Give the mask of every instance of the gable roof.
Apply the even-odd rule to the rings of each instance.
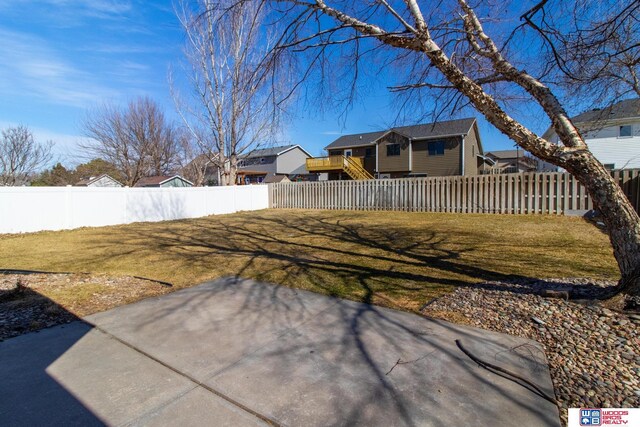
[[[572,119],[574,123],[588,122],[632,118],[640,117],[640,98],[635,98],[622,101],[602,109],[596,109],[585,112],[574,117]]]
[[[88,186],[97,181],[105,177],[106,177],[122,186],[122,184],[118,181],[107,174],[102,174],[98,176],[88,177],[86,177],[81,179],[73,185],[76,186]]]
[[[426,139],[449,136],[465,135],[469,133],[476,120],[475,118],[465,118],[463,119],[444,121],[408,126],[395,127],[387,130],[374,132],[346,135],[342,136],[324,148],[327,149],[332,149],[348,147],[353,147],[373,144],[383,136],[391,132],[395,132],[405,136],[411,139]]]
[[[622,101],[605,108],[591,110],[572,117],[571,119],[581,131],[588,130],[593,126],[602,126],[605,122],[613,120],[620,120],[634,118],[640,118],[640,98],[635,98]],[[549,126],[542,136],[544,139],[550,139],[555,133],[553,126]],[[586,127],[583,123],[589,123]]]
[[[298,148],[311,158],[312,156],[298,144],[289,144],[291,145],[278,146],[254,150],[246,154],[243,158],[252,158],[274,156],[278,156],[283,154],[293,149]]]
[[[172,176],[157,176],[145,177],[141,178],[136,182],[135,187],[141,187],[148,186],[161,185],[173,179],[177,178],[186,182],[192,185],[194,184],[179,175],[174,175]]]
[[[285,175],[269,174],[264,178],[263,183],[273,183],[286,182],[290,182],[289,178]]]
[[[498,150],[487,152],[486,155],[494,157],[498,159],[517,158],[515,157],[532,156],[529,152],[523,149],[516,150],[515,148],[511,150]]]

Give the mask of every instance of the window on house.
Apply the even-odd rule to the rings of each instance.
[[[428,143],[428,152],[429,156],[445,155],[444,154],[445,149],[444,142],[444,141],[434,141]]]
[[[399,156],[400,154],[400,144],[389,144],[385,147],[387,147],[387,156]]]
[[[631,137],[632,135],[632,126],[630,125],[624,125],[619,127],[619,137]]]

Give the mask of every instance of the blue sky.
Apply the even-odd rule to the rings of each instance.
[[[177,72],[182,56],[183,35],[174,14],[171,1],[101,0],[0,0],[0,114],[0,128],[20,124],[28,126],[39,141],[54,140],[57,159],[68,165],[84,160],[77,146],[83,139],[80,123],[87,110],[104,102],[123,103],[139,95],[147,95],[159,102],[170,115],[174,116],[167,75],[171,66]],[[282,143],[299,143],[314,155],[321,155],[323,147],[342,134],[379,130],[396,118],[388,113],[396,108],[382,81],[370,85],[350,110],[345,119],[341,117],[342,111],[325,111],[321,117],[301,104],[284,129]],[[481,133],[486,150],[511,148],[514,144],[481,120]],[[547,124],[541,124],[542,129],[533,129],[542,132]]]

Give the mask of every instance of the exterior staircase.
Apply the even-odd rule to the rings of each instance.
[[[318,158],[310,158],[306,160],[306,167],[309,172],[344,172],[350,176],[353,180],[361,180],[374,179],[373,175],[364,168],[364,162],[362,158],[354,157],[348,157],[343,155]]]

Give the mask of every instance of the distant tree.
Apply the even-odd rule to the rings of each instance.
[[[83,122],[83,128],[86,135],[95,141],[82,146],[87,152],[114,165],[120,173],[125,185],[133,186],[141,177],[166,174],[177,167],[182,137],[179,127],[167,120],[162,110],[157,103],[147,97],[141,97],[132,101],[124,108],[106,104],[86,116]]]
[[[191,182],[196,186],[213,185],[218,185],[218,168],[214,161],[213,163],[208,156],[204,154],[199,154],[186,163],[180,170],[180,174]]]
[[[49,162],[52,157],[51,150],[53,143],[49,142],[42,144],[36,142],[28,128],[24,126],[16,126],[2,130],[0,142],[0,185],[9,186],[24,185],[28,183],[30,177]]]
[[[174,97],[179,111],[193,136],[210,162],[221,171],[221,185],[235,185],[239,157],[265,143],[277,129],[277,115],[270,97],[273,90],[277,91],[281,84],[281,75],[273,79],[264,68],[261,62],[265,54],[272,46],[268,29],[262,25],[264,15],[262,5],[258,2],[239,2],[235,0],[199,0],[195,2],[183,1],[177,15],[185,32],[187,44],[185,52],[188,63],[187,75],[193,89],[191,98],[182,99],[174,92]]]
[[[49,170],[44,171],[36,178],[31,183],[32,186],[60,186],[73,185],[77,180],[76,176],[73,170],[69,170],[60,163],[58,163]]]
[[[106,174],[117,180],[122,180],[121,172],[118,169],[114,164],[99,158],[97,158],[89,161],[89,162],[78,165],[73,173],[78,180],[84,178],[99,176],[103,174]]]

